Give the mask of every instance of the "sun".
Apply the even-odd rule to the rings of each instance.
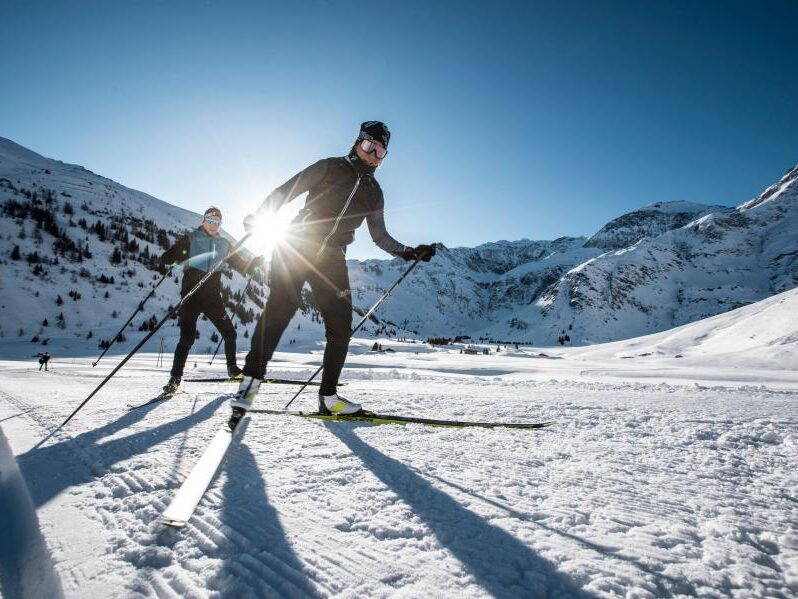
[[[275,247],[285,240],[290,228],[291,221],[294,215],[292,211],[286,210],[280,210],[275,214],[265,217],[260,218],[257,227],[252,236],[251,249],[256,252],[263,255],[268,259]]]

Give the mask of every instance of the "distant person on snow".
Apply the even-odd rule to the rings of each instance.
[[[221,271],[217,270],[179,309],[180,338],[175,350],[170,378],[163,390],[167,393],[174,393],[180,384],[189,351],[196,338],[196,323],[200,314],[204,314],[218,330],[224,340],[228,375],[232,378],[242,374],[236,363],[236,331],[226,311],[221,294]],[[184,235],[171,247],[165,251],[160,260],[162,266],[184,262],[181,297],[185,296],[212,268],[227,257],[231,244],[219,234],[222,218],[221,210],[212,206],[205,211],[202,223],[198,228]],[[235,253],[227,260],[234,269],[244,275],[262,264],[262,258],[257,258],[249,263]]]
[[[40,366],[38,371],[41,371],[43,366],[45,371],[49,371],[47,365],[50,359],[50,354],[47,352],[37,354],[39,358],[38,362]]]
[[[383,214],[385,198],[373,174],[386,157],[390,133],[386,125],[378,121],[369,121],[362,124],[358,135],[347,156],[322,159],[297,174],[269,194],[255,214],[245,217],[244,226],[248,233],[256,233],[260,219],[267,218],[293,199],[307,192],[304,206],[295,219],[286,238],[273,252],[269,282],[270,294],[256,327],[243,371],[244,379],[231,403],[234,419],[250,408],[265,374],[266,367],[283,333],[299,306],[304,283],[308,282],[324,322],[327,341],[323,359],[323,376],[319,390],[319,412],[356,415],[363,408],[337,394],[337,384],[345,361],[352,330],[352,299],[345,257],[347,247],[354,239],[354,231],[366,220],[371,237],[377,246],[389,253],[408,261],[419,259],[428,262],[436,252],[434,246],[421,244],[413,248],[399,243],[387,233]]]

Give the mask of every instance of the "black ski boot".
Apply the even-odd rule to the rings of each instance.
[[[238,380],[243,378],[242,370],[235,364],[227,364],[227,372],[229,379],[233,379]]]
[[[238,407],[234,407],[230,418],[228,421],[228,428],[233,432],[243,417],[246,413],[245,409]]]
[[[181,377],[171,376],[167,384],[163,388],[163,394],[174,394],[177,390],[181,382]]]

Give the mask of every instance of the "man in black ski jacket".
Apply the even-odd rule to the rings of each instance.
[[[260,218],[267,218],[293,199],[307,192],[304,206],[295,219],[285,241],[274,249],[269,280],[270,295],[253,334],[243,373],[244,379],[231,403],[234,419],[240,418],[251,405],[265,374],[266,365],[300,303],[302,286],[308,281],[325,326],[326,344],[323,361],[324,370],[319,393],[319,411],[323,413],[358,414],[363,408],[337,394],[338,380],[344,364],[352,331],[352,302],[345,256],[347,247],[354,240],[354,232],[365,220],[372,238],[376,245],[390,254],[404,259],[429,261],[435,253],[434,245],[405,246],[389,235],[385,229],[383,193],[373,174],[386,157],[390,134],[386,125],[378,121],[369,121],[362,124],[357,138],[348,156],[323,159],[309,166],[269,194],[257,212],[245,219],[244,226],[248,233],[255,233]]]
[[[221,294],[221,270],[217,270],[179,309],[180,338],[175,350],[170,379],[164,389],[165,393],[173,393],[180,384],[189,351],[196,338],[196,325],[199,315],[204,313],[223,337],[228,373],[230,377],[240,376],[241,372],[236,363],[236,331],[226,311]],[[181,291],[181,297],[185,296],[213,267],[226,258],[234,269],[244,275],[262,263],[262,257],[249,263],[237,254],[227,257],[231,247],[229,242],[219,235],[222,215],[217,207],[209,207],[205,212],[201,226],[182,236],[160,258],[162,266],[177,263],[184,263]]]

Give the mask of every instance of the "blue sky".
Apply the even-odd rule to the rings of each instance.
[[[226,230],[240,235],[242,219],[271,189],[317,158],[346,153],[362,120],[384,119],[393,131],[390,154],[378,176],[386,195],[386,219],[390,233],[406,244],[441,241],[452,247],[503,239],[551,239],[565,235],[587,235],[621,213],[658,201],[682,200],[733,205],[749,199],[798,163],[798,35],[798,3],[792,1],[420,2],[172,2],[168,1],[44,2],[5,0],[0,6],[0,69],[5,83],[0,98],[0,134],[49,157],[72,162],[173,203],[198,211],[212,203],[224,208]],[[386,257],[371,242],[364,226],[349,257]]]

